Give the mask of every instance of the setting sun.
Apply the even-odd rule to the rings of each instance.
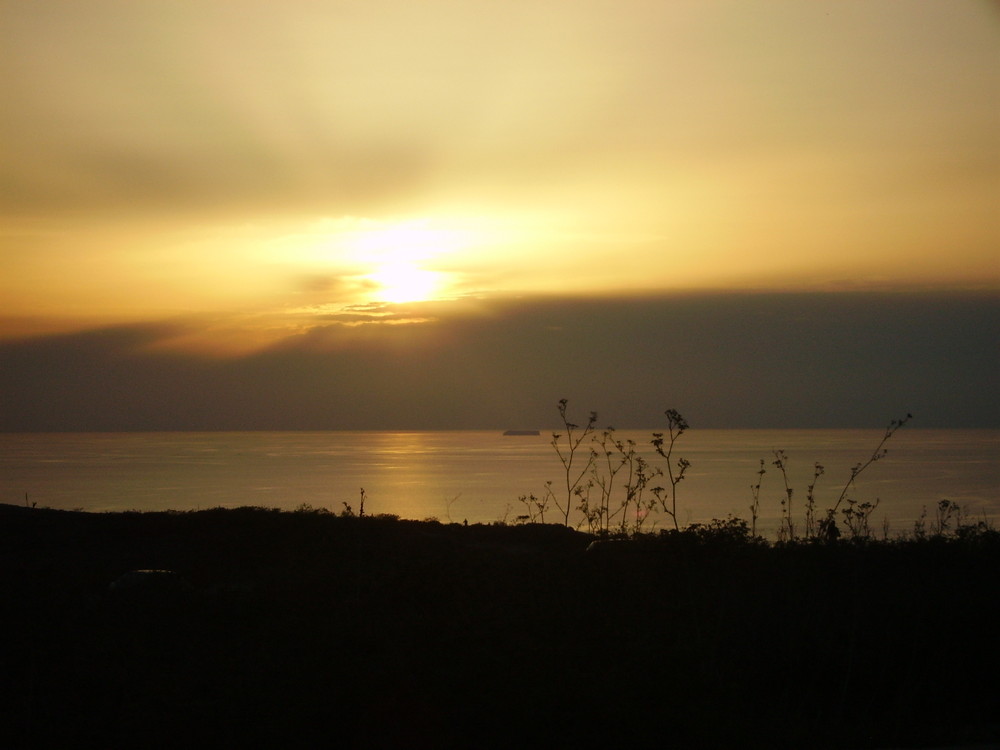
[[[461,249],[464,243],[457,233],[432,227],[427,219],[385,224],[372,223],[364,225],[345,238],[346,249],[353,262],[368,270],[362,277],[371,291],[368,296],[378,302],[401,303],[423,301],[439,297],[445,290],[448,274],[426,268],[434,259]]]
[[[386,262],[377,272],[369,274],[366,278],[378,285],[373,294],[375,301],[395,303],[406,303],[433,299],[440,286],[439,281],[443,274],[421,269],[412,263],[404,261]]]

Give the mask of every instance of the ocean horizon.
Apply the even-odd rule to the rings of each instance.
[[[519,497],[544,496],[547,481],[565,498],[565,474],[551,445],[552,431],[540,430],[538,435],[504,436],[502,430],[421,431],[0,433],[0,502],[89,511],[186,511],[219,507],[260,506],[292,510],[306,505],[341,513],[348,505],[358,513],[363,487],[366,513],[463,523],[515,522],[529,511]],[[792,496],[792,516],[801,529],[807,492],[817,461],[825,468],[814,489],[818,510],[831,507],[850,478],[852,466],[869,460],[885,430],[859,429],[698,429],[682,434],[671,459],[685,458],[691,465],[678,488],[678,521],[682,526],[732,516],[750,520],[751,492],[763,459],[758,530],[773,534],[780,524],[785,486],[773,452],[782,449]],[[894,535],[909,531],[924,512],[931,523],[938,503],[945,498],[959,505],[967,519],[996,522],[1000,517],[1000,430],[906,429],[899,430],[886,444],[887,454],[863,471],[847,494],[858,502],[878,503],[871,517],[873,528]],[[653,430],[617,430],[614,437],[635,442],[637,451],[653,466],[666,466],[650,445]],[[672,528],[671,520],[661,512],[650,519],[650,528]],[[563,520],[554,505],[543,518],[547,523]],[[570,525],[582,519],[573,512]]]

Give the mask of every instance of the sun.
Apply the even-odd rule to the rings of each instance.
[[[437,256],[454,251],[456,243],[452,234],[432,227],[425,220],[374,227],[359,233],[354,239],[352,250],[357,259],[370,270],[362,276],[370,290],[368,294],[372,301],[398,304],[438,299],[445,293],[449,282],[449,274],[427,268]]]
[[[399,304],[434,299],[441,286],[442,274],[419,268],[415,263],[403,260],[385,262],[374,272],[364,277],[375,283],[377,287],[373,294],[377,301]]]
[[[296,260],[309,268],[308,273],[318,279],[336,278],[337,302],[355,304],[397,304],[454,300],[468,295],[471,273],[466,267],[482,256],[482,248],[496,242],[497,232],[488,222],[477,217],[454,216],[383,220],[347,216],[336,219],[324,219],[305,231],[285,237],[280,248],[284,259],[292,252],[298,252]],[[321,294],[329,294],[328,285],[321,285]]]

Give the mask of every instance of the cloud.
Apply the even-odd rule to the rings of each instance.
[[[601,423],[623,428],[656,426],[664,408],[678,408],[695,427],[881,427],[890,419],[912,411],[917,427],[1000,427],[1000,406],[994,382],[1000,363],[994,344],[1000,331],[1000,298],[995,294],[844,294],[818,295],[697,295],[636,299],[519,299],[462,308],[387,311],[412,317],[411,325],[325,325],[319,320],[301,334],[284,337],[262,351],[215,357],[160,345],[183,332],[179,325],[131,326],[10,342],[0,345],[0,389],[6,395],[0,409],[1,430],[240,429],[395,429],[496,428],[518,425],[551,426],[557,399],[569,397],[572,409],[599,411]]]

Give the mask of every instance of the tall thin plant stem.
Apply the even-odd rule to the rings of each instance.
[[[594,430],[594,426],[597,420],[597,413],[591,410],[587,425],[581,429],[578,425],[570,422],[567,415],[568,399],[560,399],[558,406],[558,411],[566,432],[566,445],[564,450],[560,442],[562,435],[553,432],[551,443],[559,458],[564,470],[566,497],[565,508],[556,500],[556,507],[563,512],[565,525],[569,527],[569,517],[573,502],[573,496],[577,495],[584,477],[590,472],[594,462],[594,453],[589,453],[582,470],[577,462],[579,446]]]
[[[671,517],[675,530],[680,530],[677,518],[677,486],[683,479],[690,462],[683,458],[678,459],[675,472],[675,467],[671,464],[672,454],[676,441],[689,427],[688,423],[676,409],[668,409],[665,413],[668,420],[668,429],[666,442],[663,433],[653,433],[653,438],[651,442],[657,453],[666,459],[668,478],[670,482],[670,508],[667,507],[667,502],[662,496],[664,488],[660,487],[654,488],[653,492],[658,498],[665,513]],[[667,447],[664,451],[665,441]]]
[[[839,535],[836,519],[836,514],[858,476],[871,465],[885,456],[888,450],[885,446],[889,439],[904,425],[912,418],[912,414],[908,413],[903,419],[891,420],[885,431],[881,440],[867,460],[859,463],[852,467],[850,477],[844,486],[834,506],[826,511],[826,517],[818,523],[821,536],[830,540],[836,539]]]
[[[787,456],[783,450],[774,450],[775,459],[772,464],[777,467],[781,473],[783,480],[785,492],[785,497],[781,500],[782,512],[782,526],[779,532],[779,536],[783,536],[787,535],[788,540],[794,540],[794,528],[791,508],[793,493],[794,489],[790,486],[786,470]]]
[[[912,415],[908,413],[905,418],[890,421],[881,440],[867,461],[856,464],[851,470],[851,475],[840,494],[830,513],[836,513],[851,487],[859,475],[872,464],[884,457],[888,451],[884,446],[893,435],[897,431],[911,419]]]

